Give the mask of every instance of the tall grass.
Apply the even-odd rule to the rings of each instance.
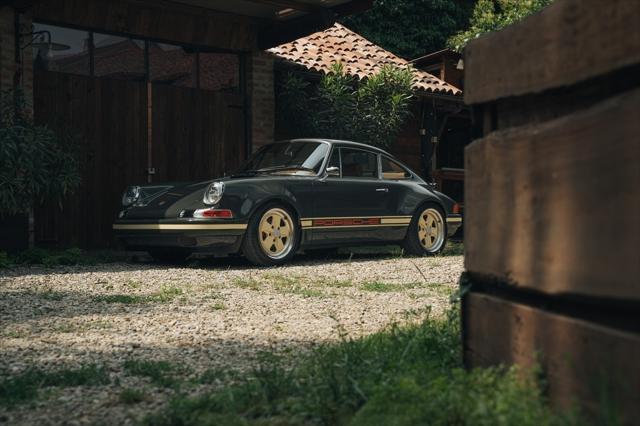
[[[391,327],[386,331],[355,340],[344,339],[340,344],[323,346],[304,357],[293,369],[274,355],[265,357],[257,368],[241,383],[217,392],[196,397],[176,397],[167,409],[144,420],[148,425],[215,425],[219,424],[282,425],[312,424],[325,425],[508,425],[551,425],[572,423],[572,418],[554,415],[541,394],[537,383],[522,372],[504,369],[487,369],[468,371],[461,368],[457,314],[453,311],[447,320],[427,320],[420,325]]]

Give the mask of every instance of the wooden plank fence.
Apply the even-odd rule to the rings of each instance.
[[[462,299],[464,358],[469,367],[516,363],[527,367],[539,363],[547,381],[550,400],[563,408],[578,402],[588,414],[597,415],[612,408],[621,414],[623,424],[634,424],[640,416],[640,261],[640,33],[640,2],[619,0],[604,3],[597,0],[557,0],[551,6],[516,25],[470,42],[465,53],[466,83],[465,102],[473,106],[477,138],[465,151],[465,264],[471,289]]]

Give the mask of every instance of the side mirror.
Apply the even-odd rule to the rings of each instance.
[[[340,175],[340,171],[339,167],[331,166],[333,167],[328,167],[326,170],[327,175],[330,176],[339,177]]]

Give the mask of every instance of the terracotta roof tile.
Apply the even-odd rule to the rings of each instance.
[[[390,53],[340,24],[336,23],[330,28],[273,48],[267,51],[282,59],[299,64],[310,70],[325,73],[329,72],[332,64],[336,62],[342,62],[346,72],[361,79],[376,74],[384,64],[393,64],[401,67],[412,66],[409,62]],[[428,92],[455,95],[461,95],[461,90],[424,71],[414,69],[414,88]]]

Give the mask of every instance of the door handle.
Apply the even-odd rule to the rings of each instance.
[[[376,192],[387,192],[390,190],[387,188],[378,188],[377,187]]]

